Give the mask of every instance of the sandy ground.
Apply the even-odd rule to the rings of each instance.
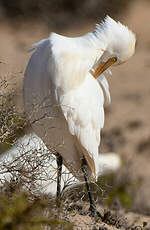
[[[139,0],[135,0],[127,14],[123,17],[122,21],[130,27],[137,34],[137,44],[135,56],[127,63],[116,68],[112,69],[113,75],[112,77],[108,76],[108,80],[110,84],[110,88],[112,101],[111,105],[106,105],[106,112],[105,127],[103,131],[104,138],[102,140],[101,151],[114,151],[121,155],[122,158],[131,163],[132,174],[142,178],[142,183],[139,187],[136,195],[138,204],[145,204],[150,210],[150,168],[149,164],[150,160],[150,102],[150,46],[150,5],[149,1]],[[49,32],[47,27],[37,22],[37,24],[26,25],[22,26],[15,25],[10,27],[7,23],[0,25],[0,71],[0,77],[6,79],[9,83],[8,90],[9,94],[13,90],[17,96],[15,99],[19,109],[22,110],[21,93],[23,74],[26,64],[30,54],[26,53],[27,49],[34,43],[39,40],[48,36]],[[119,214],[133,224],[143,226],[144,221],[150,224],[150,217],[128,212]],[[82,226],[74,229],[92,229],[91,224],[95,226],[95,222],[92,224],[92,218],[77,214],[70,218],[72,222]],[[95,26],[90,24],[79,29],[80,31],[76,28],[71,31],[64,31],[64,34],[68,35],[79,35],[91,30]],[[105,225],[109,229],[116,229],[110,224],[109,225],[103,223],[98,225],[101,226]]]

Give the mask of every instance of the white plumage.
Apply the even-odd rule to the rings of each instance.
[[[89,175],[91,180],[96,180],[98,173],[98,150],[100,142],[100,131],[104,124],[104,97],[102,87],[106,93],[107,99],[110,101],[109,87],[106,78],[101,73],[105,71],[111,64],[119,64],[125,61],[133,55],[135,47],[135,35],[126,27],[107,16],[104,22],[98,25],[94,31],[81,37],[71,38],[52,33],[49,38],[42,40],[34,45],[31,50],[35,51],[31,57],[25,72],[24,85],[24,98],[25,110],[37,135],[41,137],[47,147],[61,154],[64,164],[73,174],[78,180],[83,180],[83,175],[81,169],[81,160],[84,156],[87,162]],[[94,78],[99,77],[98,81]]]

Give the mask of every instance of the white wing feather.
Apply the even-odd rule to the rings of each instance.
[[[41,115],[41,116],[45,114],[46,106],[46,102],[51,104],[50,100],[50,96],[52,96],[51,91],[51,76],[49,75],[52,75],[54,70],[54,65],[52,61],[51,64],[51,72],[48,72],[48,63],[49,59],[51,56],[51,45],[49,39],[45,39],[34,45],[30,50],[32,50],[36,49],[34,53],[32,55],[28,63],[27,67],[25,71],[25,75],[23,85],[23,90],[24,102],[25,110],[28,115],[32,120],[37,119],[38,119],[38,117],[34,118],[31,116],[33,115],[37,105],[42,107],[43,111]],[[44,102],[45,106],[43,104]]]

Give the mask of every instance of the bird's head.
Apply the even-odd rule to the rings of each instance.
[[[136,38],[134,33],[125,26],[123,25],[119,22],[114,21],[113,19],[108,16],[107,16],[104,21],[104,22],[98,25],[97,26],[94,32],[99,41],[103,41],[103,47],[104,45],[103,54],[99,61],[99,63],[94,73],[93,74],[94,77],[98,77],[103,72],[112,65],[116,65],[121,64],[125,62],[134,54],[135,48]]]

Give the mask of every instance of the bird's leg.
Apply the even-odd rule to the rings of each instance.
[[[58,170],[57,168],[58,172],[57,170],[57,199],[58,201],[61,195],[61,178],[62,168],[62,164],[63,160],[61,155],[58,153],[56,155],[57,160],[56,158],[57,162]]]
[[[87,169],[87,163],[85,157],[83,157],[82,162],[82,170],[83,172],[86,185],[86,186],[88,193],[90,204],[90,210],[92,214],[92,216],[96,216],[96,215],[102,219],[103,221],[103,218],[101,214],[96,210],[96,206],[93,198],[92,195],[90,187],[88,174]]]
[[[94,212],[96,208],[95,203],[93,199],[90,187],[88,174],[87,171],[87,164],[85,158],[83,158],[82,161],[82,170],[84,174],[84,178],[86,183],[86,186],[88,193],[90,204],[90,208],[91,212]]]

